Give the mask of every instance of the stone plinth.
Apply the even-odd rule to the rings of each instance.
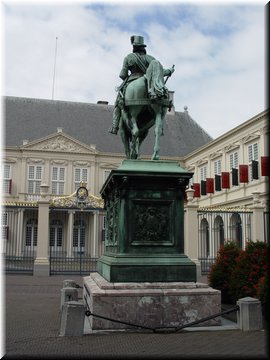
[[[148,327],[171,327],[180,326],[191,322],[217,313],[221,311],[220,291],[212,288],[205,284],[193,282],[151,282],[112,283],[106,280],[97,273],[93,273],[89,276],[84,278],[84,296],[85,306],[90,308],[91,313],[126,322]],[[89,318],[91,330],[120,329],[136,329],[135,327],[114,322],[91,316]],[[213,326],[220,325],[220,319],[216,318],[200,324],[197,326]]]
[[[124,160],[118,169],[112,170],[101,190],[101,194],[104,201],[106,213],[105,245],[104,254],[98,260],[97,271],[107,280],[111,282],[155,282],[196,281],[196,264],[184,254],[184,200],[186,187],[192,174],[181,168],[177,162],[162,161]]]

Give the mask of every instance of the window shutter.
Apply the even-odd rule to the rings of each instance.
[[[11,180],[10,178],[9,183],[8,193],[11,194],[12,190],[12,178]]]
[[[223,172],[221,173],[222,183],[222,188],[225,189],[229,189],[230,187],[230,179],[229,174],[230,176],[229,172]]]
[[[252,179],[259,179],[258,170],[258,161],[254,160],[252,160]]]
[[[206,195],[206,181],[205,180],[201,180],[201,195]]]
[[[219,175],[215,175],[215,191],[221,191],[221,176]]]
[[[212,178],[206,178],[206,192],[209,193],[214,193],[214,179]]]
[[[248,165],[239,165],[240,181],[240,183],[248,183]]]
[[[264,176],[269,176],[269,157],[267,156],[261,156],[261,175]]]
[[[196,197],[200,197],[200,183],[193,183],[192,188],[193,186],[194,192],[194,198]]]
[[[238,180],[238,169],[232,168],[232,186],[237,186],[239,185]]]

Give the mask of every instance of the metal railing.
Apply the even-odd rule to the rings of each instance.
[[[201,263],[201,271],[202,275],[208,274],[214,262],[221,245],[228,241],[233,241],[237,243],[241,249],[244,249],[247,241],[251,240],[252,228],[252,218],[253,214],[251,210],[223,210],[209,209],[205,210],[199,209],[198,212],[198,258]]]

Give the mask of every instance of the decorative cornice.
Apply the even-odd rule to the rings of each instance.
[[[51,165],[65,165],[65,167],[68,163],[69,162],[65,160],[61,160],[53,159],[50,161]]]
[[[45,161],[44,159],[32,158],[27,158],[27,163],[42,164],[46,163],[45,162]]]
[[[224,154],[223,153],[221,150],[217,150],[217,151],[210,154],[210,159],[212,160],[216,158],[220,157]]]
[[[206,158],[202,159],[201,159],[196,162],[196,164],[198,167],[204,165],[208,163],[208,159]]]
[[[250,134],[247,136],[243,138],[243,142],[244,144],[250,142],[254,140],[257,140],[260,136],[260,132],[256,132],[252,134]]]
[[[239,212],[252,213],[252,210],[245,207],[218,207],[212,206],[214,207],[202,207],[198,208],[198,212],[228,212],[235,213]]]
[[[224,150],[225,152],[229,152],[234,150],[240,147],[240,142],[238,141],[235,142],[225,147]]]
[[[73,165],[76,166],[82,166],[89,167],[90,166],[90,162],[86,161],[73,161]]]
[[[99,152],[91,147],[81,143],[63,133],[57,133],[52,135],[45,138],[36,140],[32,142],[25,144],[22,148],[23,150],[32,151],[43,151],[77,153],[87,153],[95,155]]]
[[[17,162],[17,158],[7,157],[5,158],[4,158],[1,160],[5,163],[16,163]]]

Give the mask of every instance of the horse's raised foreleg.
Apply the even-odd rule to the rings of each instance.
[[[162,117],[160,112],[159,111],[156,115],[155,128],[155,139],[154,152],[152,156],[152,160],[159,160],[160,146],[160,137],[162,133],[163,129],[162,122]]]

